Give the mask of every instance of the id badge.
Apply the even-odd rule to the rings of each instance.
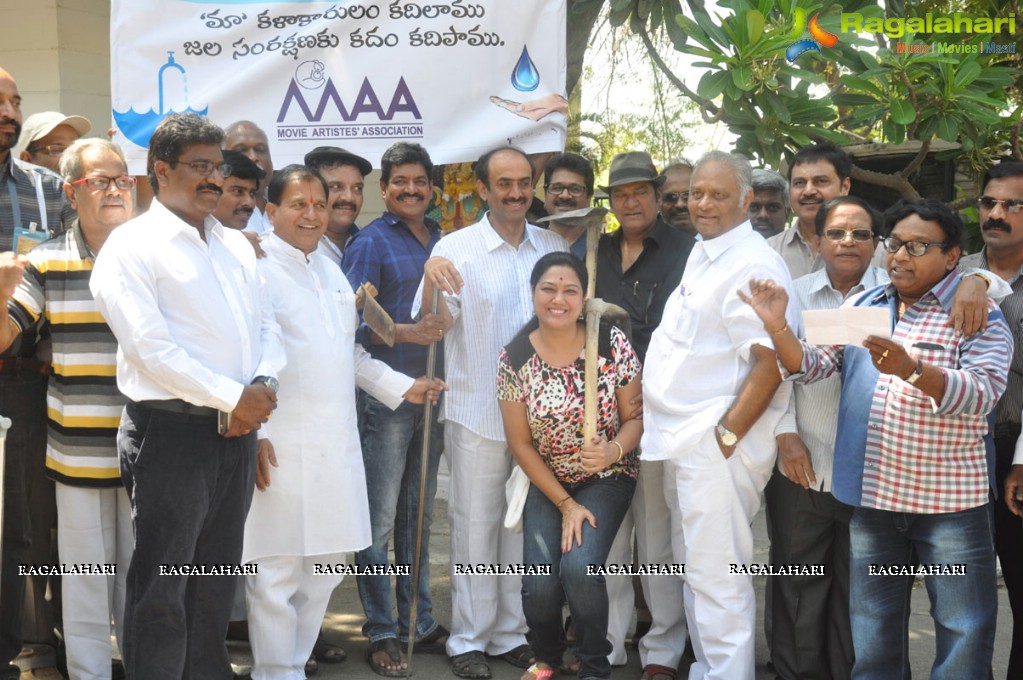
[[[34,248],[38,244],[48,239],[49,235],[44,231],[20,227],[16,227],[13,232],[14,246],[14,251],[19,254],[26,254]]]

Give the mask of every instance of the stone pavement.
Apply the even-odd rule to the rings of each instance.
[[[363,618],[354,578],[347,577],[332,597],[325,622],[328,639],[342,646],[348,652],[348,660],[339,664],[321,664],[319,672],[313,677],[319,680],[374,680],[378,678],[365,661],[368,643],[361,633]],[[445,481],[442,477],[439,484],[440,490],[435,508],[431,546],[431,579],[435,619],[445,625],[450,624],[450,567],[448,558],[450,537],[447,519],[447,501],[444,497]],[[929,676],[934,650],[934,637],[926,591],[922,583],[918,582],[912,601],[910,653],[914,678],[925,678]],[[1004,588],[999,580],[999,597],[998,626],[994,659],[994,678],[1005,678],[1011,617]],[[444,655],[415,655],[411,668],[416,677],[428,680],[450,680],[455,678]],[[762,511],[754,521],[755,545],[755,562],[766,562],[768,554],[765,519]],[[630,646],[627,666],[613,668],[612,680],[639,680],[641,670],[636,649]],[[776,676],[766,668],[767,655],[762,626],[758,621],[756,680],[769,680]],[[519,680],[523,671],[499,659],[492,659],[491,667],[494,680]],[[237,663],[244,664],[252,662],[246,646],[232,643],[232,656]],[[755,576],[754,580],[758,602],[758,615],[762,618],[764,589],[767,577]],[[442,476],[446,471],[446,465],[442,463]]]

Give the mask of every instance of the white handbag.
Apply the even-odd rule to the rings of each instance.
[[[530,480],[519,466],[515,465],[510,476],[505,485],[505,490],[507,509],[503,526],[515,533],[523,533],[523,523],[522,518],[524,507],[530,484]]]

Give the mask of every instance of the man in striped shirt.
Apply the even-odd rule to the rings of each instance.
[[[115,437],[124,401],[116,386],[116,340],[97,309],[88,287],[94,259],[110,232],[131,217],[133,177],[129,176],[121,149],[109,141],[96,138],[76,141],[65,152],[60,163],[67,197],[80,216],[65,233],[36,246],[26,257],[6,252],[0,261],[0,278],[4,281],[0,319],[0,351],[22,351],[40,335],[34,331],[45,328],[52,339],[53,369],[48,388],[46,465],[48,476],[55,481],[59,555],[63,564],[115,564],[117,576],[67,575],[62,577],[64,634],[71,677],[109,678],[111,673],[110,620],[113,613],[120,634],[125,580],[133,543],[129,502],[121,484]],[[19,278],[12,295],[11,284]]]
[[[956,269],[963,236],[963,222],[941,202],[924,200],[896,204],[885,216],[892,235],[884,241],[891,284],[865,292],[854,305],[887,309],[891,317],[892,337],[869,336],[862,346],[813,346],[800,342],[787,326],[784,315],[788,295],[772,282],[754,282],[750,301],[774,339],[779,359],[787,374],[806,384],[841,371],[843,376],[836,447],[833,490],[836,499],[855,507],[851,524],[850,600],[855,661],[852,677],[886,677],[904,666],[908,639],[906,604],[918,566],[923,563],[936,631],[936,659],[931,678],[986,678],[991,667],[997,602],[986,452],[987,416],[1005,390],[1013,338],[1000,310],[990,302],[986,330],[972,337],[958,336],[948,323],[953,297],[963,277]]]
[[[524,152],[509,145],[485,153],[475,164],[478,194],[489,204],[489,212],[477,223],[441,239],[424,265],[424,276],[412,307],[413,316],[430,307],[434,285],[447,293],[440,311],[454,318],[444,344],[445,378],[451,389],[443,400],[444,450],[450,461],[451,483],[449,506],[452,564],[505,564],[522,562],[523,539],[503,527],[505,508],[504,486],[512,470],[512,458],[505,437],[497,399],[497,361],[500,350],[531,317],[533,309],[529,276],[536,261],[551,251],[568,251],[563,237],[525,222],[531,202],[535,168]],[[499,657],[526,669],[534,659],[525,638],[520,579],[490,575],[457,575],[452,577],[452,630],[446,645],[455,675],[473,680],[487,680],[492,674],[484,653]]]

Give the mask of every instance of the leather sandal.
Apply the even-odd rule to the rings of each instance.
[[[490,680],[492,674],[483,652],[474,650],[460,654],[451,657],[452,671],[456,676],[470,680]]]

